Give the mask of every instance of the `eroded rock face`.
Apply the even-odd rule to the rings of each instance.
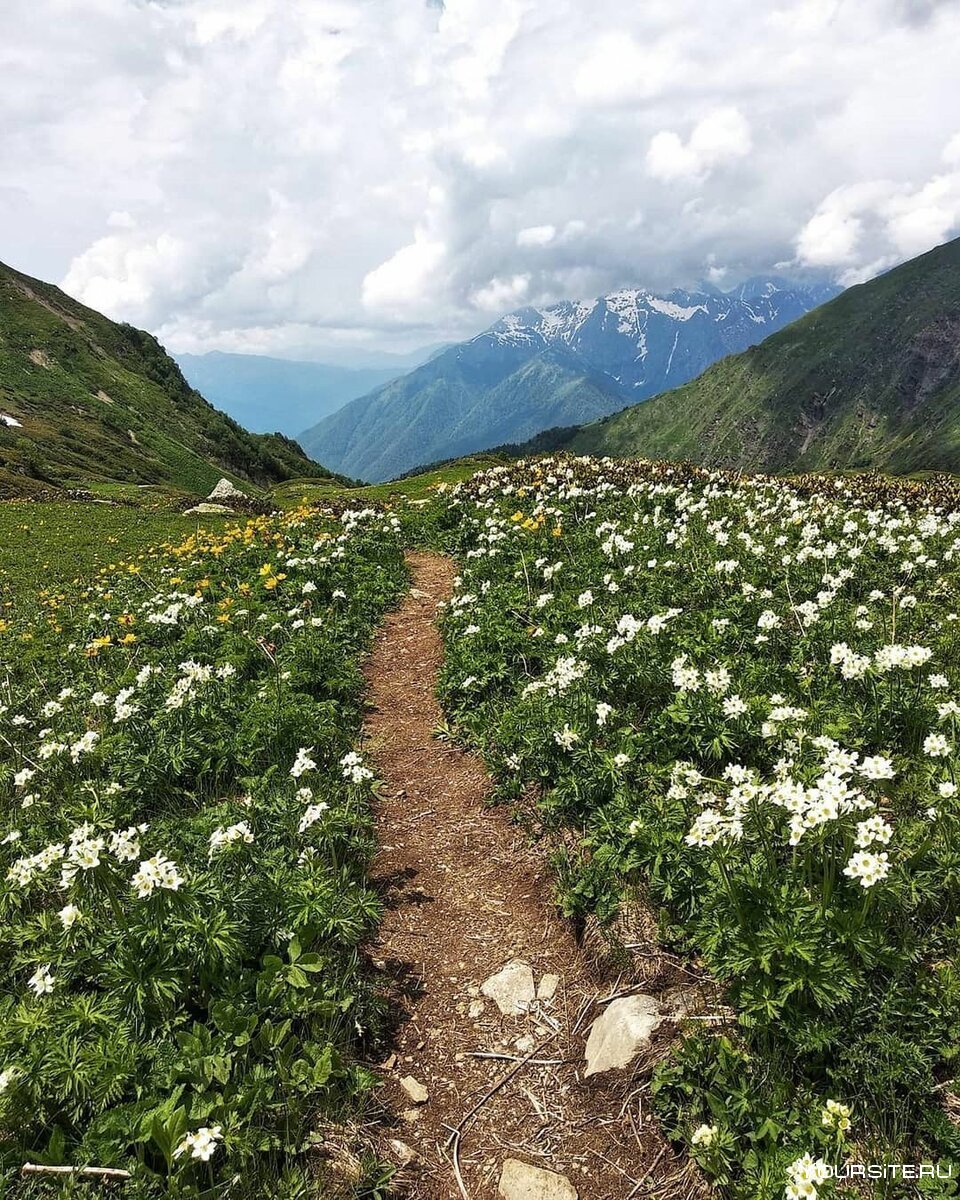
[[[245,493],[240,490],[229,480],[222,477],[207,498],[212,501],[227,500],[240,497],[245,497]]]
[[[508,1158],[504,1162],[498,1188],[498,1195],[504,1200],[578,1200],[578,1193],[568,1178],[555,1172],[532,1166],[519,1160]]]
[[[653,1034],[664,1018],[657,998],[644,994],[637,994],[613,1000],[592,1024],[586,1047],[586,1064],[585,1077],[614,1069],[622,1069],[628,1066],[639,1053],[648,1047]]]
[[[520,960],[512,960],[498,972],[485,980],[481,987],[481,992],[495,1002],[501,1013],[506,1016],[517,1016],[526,1013],[536,998],[536,991],[533,972],[529,964]]]

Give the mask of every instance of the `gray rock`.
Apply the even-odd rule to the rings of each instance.
[[[527,1012],[535,999],[536,993],[532,969],[529,964],[520,960],[512,960],[498,972],[487,979],[481,986],[481,992],[495,1002],[502,1015],[516,1016]]]
[[[577,1191],[566,1176],[526,1164],[520,1160],[509,1158],[504,1161],[497,1194],[504,1200],[577,1200]]]
[[[245,494],[228,479],[222,477],[207,498],[212,501],[225,500],[245,496]]]
[[[214,503],[202,502],[186,510],[184,515],[199,514],[233,514],[233,510],[225,505]]]
[[[613,1069],[626,1068],[640,1051],[649,1045],[652,1035],[663,1020],[659,1002],[653,997],[642,993],[613,1000],[592,1024],[586,1047],[586,1064],[585,1077]]]

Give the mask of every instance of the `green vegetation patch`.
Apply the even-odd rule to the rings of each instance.
[[[323,1172],[324,1127],[337,1126],[337,1143],[352,1141],[347,1123],[373,1082],[357,1060],[358,1042],[379,1024],[379,1000],[366,980],[360,949],[378,916],[378,901],[365,876],[372,845],[369,803],[372,774],[357,752],[362,680],[358,663],[384,610],[404,587],[405,571],[395,525],[370,511],[333,518],[306,510],[181,535],[168,525],[166,546],[143,552],[153,517],[138,529],[112,510],[100,510],[89,538],[80,534],[89,505],[61,511],[41,506],[6,517],[30,572],[64,543],[60,570],[87,572],[104,559],[94,542],[109,536],[112,566],[85,584],[25,598],[22,583],[0,623],[0,1189],[13,1186],[23,1162],[130,1170],[124,1196],[295,1197],[337,1194],[338,1184]],[[17,1194],[60,1194],[57,1184],[42,1180],[17,1185]],[[355,1181],[360,1188],[372,1181],[360,1152]]]
[[[546,826],[569,831],[557,859],[563,909],[611,918],[623,894],[647,894],[670,944],[705,964],[726,994],[705,1020],[694,1020],[655,1083],[657,1109],[668,1133],[691,1149],[724,1196],[745,1200],[832,1195],[830,1169],[848,1162],[939,1163],[955,1171],[960,1157],[956,1071],[960,1048],[960,777],[960,515],[940,488],[807,478],[798,484],[649,464],[550,459],[487,471],[453,490],[434,508],[432,534],[459,554],[460,579],[444,618],[443,703],[463,737],[482,749],[504,801],[536,796]],[[878,1183],[876,1195],[907,1194]]]

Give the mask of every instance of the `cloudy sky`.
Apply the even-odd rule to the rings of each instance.
[[[816,274],[852,283],[960,233],[960,2],[956,0],[642,0],[118,0],[3,0],[0,10],[0,260],[61,284],[93,307],[153,330],[175,351],[229,349],[265,353],[349,354],[365,349],[401,350],[469,334],[510,308],[629,286],[686,287],[708,277],[723,287],[755,273]]]

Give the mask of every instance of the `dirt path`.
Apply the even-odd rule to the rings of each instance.
[[[401,607],[389,615],[367,667],[369,712],[366,724],[367,748],[386,784],[377,814],[380,849],[372,871],[388,907],[373,958],[386,964],[394,983],[398,1020],[393,1056],[384,1065],[383,1101],[397,1117],[396,1135],[418,1154],[410,1196],[425,1200],[496,1198],[503,1161],[509,1157],[568,1176],[581,1200],[615,1200],[652,1195],[675,1198],[690,1193],[691,1176],[664,1145],[648,1115],[649,1102],[644,1080],[620,1070],[582,1080],[584,1038],[604,989],[591,979],[570,928],[551,904],[546,868],[505,810],[484,808],[489,782],[480,760],[432,736],[441,716],[433,692],[443,648],[434,621],[437,602],[450,595],[455,567],[448,559],[421,553],[409,555],[414,586]],[[556,992],[519,1016],[506,1016],[479,990],[485,980],[515,958],[530,964],[542,994],[556,977]],[[430,1093],[426,1103],[415,1104],[400,1082],[410,1076]],[[454,1128],[463,1128],[455,1153],[448,1140]],[[511,1069],[516,1073],[484,1100]]]

